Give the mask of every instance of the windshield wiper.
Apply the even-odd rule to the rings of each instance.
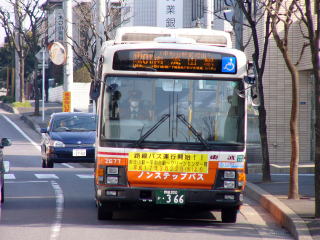
[[[136,143],[137,146],[140,146],[143,141],[153,132],[164,122],[169,118],[170,114],[164,114],[158,122],[144,134],[142,135]]]
[[[182,123],[184,123],[187,127],[197,138],[206,148],[207,149],[209,149],[209,145],[207,143],[203,138],[195,129],[185,118],[186,117],[182,114],[178,114],[176,115],[178,119],[182,121]]]

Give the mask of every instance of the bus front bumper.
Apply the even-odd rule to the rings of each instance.
[[[179,207],[193,207],[213,210],[231,207],[238,207],[242,205],[243,199],[242,190],[214,190],[192,189],[173,189],[151,188],[138,188],[116,187],[97,186],[96,191],[96,200],[103,205],[110,206],[111,208],[142,207],[172,206]],[[178,192],[177,197],[173,195],[169,197],[164,196],[166,191],[173,192]],[[171,201],[168,200],[172,197]]]

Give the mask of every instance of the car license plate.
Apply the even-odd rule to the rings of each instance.
[[[159,190],[155,191],[156,200],[156,204],[168,204],[179,205],[183,205],[185,202],[185,192],[180,190]]]
[[[73,156],[76,157],[82,156],[86,156],[86,149],[73,149]]]

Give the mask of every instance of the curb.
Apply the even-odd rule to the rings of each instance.
[[[0,106],[0,108],[4,109],[5,111],[19,115],[22,120],[30,127],[40,135],[41,135],[40,128],[40,126],[34,122],[29,118],[26,116],[22,114],[15,108],[8,104],[2,103],[1,101]]]
[[[22,116],[20,118],[29,126],[36,132],[40,135],[41,135],[40,129],[42,128],[38,125],[38,124],[34,122],[28,117],[24,115],[19,114]]]
[[[18,114],[20,113],[18,112],[17,109],[14,108],[8,104],[1,102],[0,103],[0,108],[1,108],[8,112]]]
[[[292,210],[283,203],[277,198],[273,196],[253,183],[247,182],[245,190],[245,194],[250,198],[256,201],[272,215],[280,225],[287,229],[294,238],[298,240],[311,240],[313,239],[310,234],[309,230],[303,219],[300,217]]]

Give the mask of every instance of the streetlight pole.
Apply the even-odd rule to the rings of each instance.
[[[45,99],[45,48],[43,45],[42,52],[42,122],[44,122],[45,112],[45,103],[44,105]]]
[[[73,94],[72,90],[73,84],[73,48],[72,50],[73,42],[73,31],[72,20],[73,22],[72,15],[72,0],[66,0],[64,1],[65,21],[65,38],[67,54],[66,62],[65,67],[64,91],[65,95],[63,96],[69,95],[70,97],[70,101],[68,101],[69,107],[69,111],[72,112],[74,111]]]

